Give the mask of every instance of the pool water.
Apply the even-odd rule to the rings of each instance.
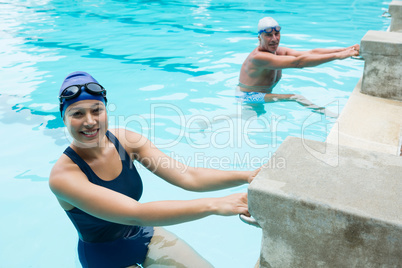
[[[0,146],[1,150],[0,209],[1,220],[0,241],[0,257],[2,267],[79,267],[76,250],[77,233],[48,188],[48,176],[51,168],[70,141],[58,112],[57,93],[63,79],[68,73],[78,70],[90,72],[108,91],[109,125],[129,128],[146,136],[167,154],[189,165],[225,169],[251,170],[267,162],[288,135],[323,141],[336,121],[291,102],[273,103],[253,107],[236,102],[234,90],[242,62],[258,43],[256,29],[259,18],[272,15],[281,25],[281,45],[300,50],[306,50],[318,47],[344,47],[358,43],[368,30],[387,30],[390,20],[381,16],[390,3],[372,0],[288,1],[235,1],[231,0],[207,1],[127,1],[119,0],[87,1],[15,0],[0,2]],[[253,267],[258,258],[262,234],[261,230],[242,223],[237,217],[212,216],[198,221],[167,227],[191,245],[216,267]],[[341,111],[354,87],[362,75],[364,61],[347,59],[329,63],[313,68],[284,70],[282,81],[275,88],[274,92],[300,94],[317,104],[337,113]],[[223,196],[231,193],[247,191],[247,186],[209,193],[191,193],[169,185],[138,165],[144,184],[143,201]],[[275,165],[287,165],[285,160]]]

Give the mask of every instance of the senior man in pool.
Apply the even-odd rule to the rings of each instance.
[[[281,26],[271,17],[265,17],[258,22],[258,32],[259,46],[254,49],[248,56],[242,65],[239,78],[238,91],[238,97],[244,102],[253,104],[271,102],[281,100],[296,101],[302,105],[315,110],[321,110],[325,108],[315,105],[300,95],[292,94],[273,94],[272,90],[282,77],[282,69],[312,67],[328,62],[339,59],[344,59],[353,56],[358,56],[360,48],[358,44],[349,47],[336,49],[327,49],[319,48],[308,51],[298,51],[284,47],[279,47]]]

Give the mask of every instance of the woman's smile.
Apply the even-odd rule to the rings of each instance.
[[[95,129],[93,130],[89,130],[80,132],[86,137],[89,138],[95,137],[99,132],[99,129]]]

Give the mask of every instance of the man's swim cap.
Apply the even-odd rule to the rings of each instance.
[[[99,84],[92,76],[85,72],[79,71],[75,71],[77,72],[70,73],[64,80],[59,92],[59,97],[65,89],[70,86],[77,85],[83,85],[91,82]],[[64,99],[61,100],[60,107],[61,117],[64,118],[64,112],[66,111],[67,107],[76,102],[83,100],[97,100],[102,102],[106,105],[106,98],[101,95],[90,94],[85,88],[81,88],[79,95],[76,97],[68,100]]]
[[[259,33],[270,27],[272,27],[279,26],[278,22],[271,17],[265,17],[260,20],[259,19],[258,28],[258,33]]]

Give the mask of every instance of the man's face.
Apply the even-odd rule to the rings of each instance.
[[[275,30],[274,30],[270,33],[262,32],[259,37],[260,42],[260,46],[262,49],[272,53],[275,53],[279,45],[280,39],[280,32]]]

